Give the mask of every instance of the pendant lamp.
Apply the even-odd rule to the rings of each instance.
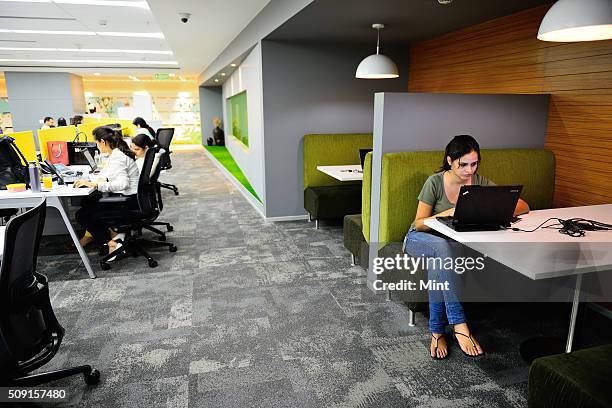
[[[537,38],[543,41],[560,42],[570,42],[591,41],[612,39],[612,0],[559,0],[551,7],[543,19],[540,25]]]
[[[372,54],[361,61],[357,68],[355,77],[361,79],[390,79],[399,77],[398,69],[395,63],[388,57],[379,53],[380,34],[380,30],[384,28],[384,24],[373,24],[372,27],[377,30],[377,39],[376,54]]]

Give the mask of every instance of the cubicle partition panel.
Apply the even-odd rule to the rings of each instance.
[[[469,134],[476,138],[482,149],[523,148],[544,148],[549,101],[549,95],[461,94],[394,93],[376,93],[374,104],[374,122],[370,214],[370,220],[364,220],[364,235],[370,243],[368,275],[368,283],[370,287],[376,276],[372,269],[372,263],[380,247],[385,244],[379,239],[382,157],[385,153],[408,151],[442,151],[454,135]]]
[[[48,153],[47,142],[52,141],[65,141],[67,142],[75,140],[77,129],[75,126],[64,126],[60,127],[38,130],[37,137],[41,154],[43,160],[48,157]]]
[[[20,150],[28,162],[37,160],[36,153],[36,147],[34,135],[33,131],[24,131],[20,132],[15,132],[8,135],[14,139],[17,146]]]

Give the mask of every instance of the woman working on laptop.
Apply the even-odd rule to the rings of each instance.
[[[446,147],[441,170],[427,179],[418,197],[419,201],[415,219],[404,240],[404,251],[410,255],[444,259],[453,257],[450,240],[432,231],[424,224],[424,220],[431,217],[453,216],[460,189],[465,185],[494,185],[492,181],[476,173],[481,160],[479,145],[473,137],[466,134],[454,137]],[[474,357],[484,354],[483,349],[470,332],[463,308],[452,289],[444,291],[429,291],[429,307],[430,315],[429,324],[432,337],[430,352],[432,359],[444,359],[448,354],[448,346],[444,336],[446,322],[453,325],[454,335],[463,353],[469,356]],[[448,281],[452,283],[455,272],[451,269],[435,268],[428,270],[428,279],[440,282]],[[514,215],[529,212],[529,207],[525,201],[519,199]]]
[[[129,197],[128,205],[129,209],[138,209],[138,203],[136,195],[138,189],[139,171],[134,160],[134,154],[123,140],[121,136],[109,127],[102,126],[94,129],[93,133],[97,146],[101,153],[109,155],[108,162],[101,172],[97,181],[77,180],[73,185],[78,188],[82,186],[95,188],[100,192],[105,192],[119,194]],[[84,236],[81,240],[81,245],[86,245],[92,240],[100,244],[106,244],[109,248],[109,253],[119,248],[121,244],[110,239],[110,226],[103,220],[114,210],[109,210],[108,207],[100,207],[98,202],[103,194],[95,193],[83,199],[81,204],[82,208],[77,211],[76,219],[83,228],[91,233],[92,237]]]

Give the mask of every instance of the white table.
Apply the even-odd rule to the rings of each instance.
[[[72,185],[68,186],[59,186],[54,183],[52,190],[34,193],[30,190],[22,192],[14,193],[3,190],[0,191],[0,208],[31,208],[35,206],[40,202],[41,198],[46,198],[47,206],[53,207],[58,210],[75,245],[86,269],[89,275],[92,279],[96,277],[90,264],[89,259],[84,249],[80,244],[79,239],[71,224],[65,209],[65,204],[63,201],[71,197],[82,197],[87,196],[93,192],[94,188],[73,188]]]
[[[363,172],[360,165],[340,165],[336,166],[317,166],[317,170],[318,170],[338,180],[343,181],[359,181],[363,180]]]
[[[571,352],[583,273],[600,272],[612,271],[612,231],[588,231],[584,237],[576,238],[565,235],[554,229],[540,229],[531,233],[506,230],[479,232],[457,232],[434,218],[425,219],[425,225],[438,232],[479,252],[511,268],[529,278],[535,280],[574,275],[576,276],[568,337],[565,352]],[[612,204],[553,209],[534,211],[522,216],[520,221],[512,226],[525,230],[532,230],[549,218],[555,217],[563,219],[578,218],[592,219],[612,225]],[[565,256],[558,257],[561,250]],[[499,243],[513,243],[506,246]],[[547,225],[555,223],[551,220]]]

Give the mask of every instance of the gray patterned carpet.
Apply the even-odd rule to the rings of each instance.
[[[160,266],[151,270],[142,258],[131,258],[114,263],[111,271],[98,271],[98,278],[91,281],[65,237],[44,239],[38,269],[49,276],[53,308],[67,332],[60,351],[46,369],[90,363],[103,373],[99,386],[87,387],[79,376],[49,384],[68,387],[72,405],[87,407],[494,407],[526,407],[528,368],[518,354],[518,343],[526,337],[565,325],[566,314],[560,314],[555,325],[552,318],[525,320],[526,311],[495,305],[482,305],[468,310],[474,331],[489,354],[478,360],[467,359],[454,343],[447,361],[434,361],[428,356],[429,336],[424,316],[418,315],[417,328],[407,326],[407,311],[402,305],[373,295],[365,286],[365,270],[350,266],[349,253],[343,248],[341,226],[325,224],[318,231],[307,221],[266,223],[201,152],[175,152],[173,170],[162,178],[179,186],[180,197],[166,191],[163,218],[176,227],[167,237],[179,247],[175,254],[162,250],[153,253]],[[89,250],[92,261],[98,259],[95,249]]]

